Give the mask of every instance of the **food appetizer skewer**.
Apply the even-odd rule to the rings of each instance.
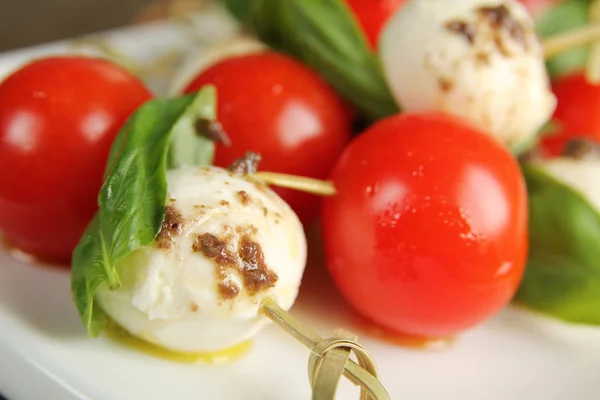
[[[410,1],[387,23],[380,40],[379,53],[386,79],[399,106],[405,111],[439,110],[466,118],[492,134],[518,154],[529,149],[538,136],[539,130],[550,118],[556,106],[544,60],[571,49],[597,41],[600,36],[600,25],[596,23],[540,41],[537,36],[533,19],[518,1],[461,0],[450,3],[440,0]]]
[[[387,111],[382,115],[372,109],[379,100],[379,111],[395,108],[406,112],[438,110],[465,117],[500,139],[516,153],[525,152],[538,137],[539,130],[550,117],[555,106],[544,61],[564,52],[596,41],[600,35],[600,29],[595,23],[546,38],[542,43],[537,37],[533,20],[524,6],[515,0],[497,0],[493,2],[477,0],[460,0],[457,7],[449,7],[447,2],[437,0],[433,1],[408,1],[376,6],[389,8],[381,11],[379,24],[386,22],[379,29],[364,27],[381,33],[373,50],[381,63],[386,90],[380,88],[373,82],[368,90],[381,92],[379,96],[360,96],[371,99],[370,105],[357,104],[362,113],[388,116],[394,111]],[[184,69],[177,71],[172,93],[180,93],[195,69],[197,80],[202,81],[202,70],[228,58],[266,50],[263,43],[243,38],[213,47],[191,58]],[[354,101],[360,91],[368,89],[351,88],[354,80],[362,85],[367,77],[343,77],[339,70],[334,77],[329,76],[329,70],[335,63],[327,62],[327,54],[306,55],[308,44],[296,45],[291,41],[287,50],[318,69],[349,100]],[[278,6],[291,13],[302,4],[295,5],[295,0]],[[355,13],[361,12],[361,2],[348,2]],[[245,6],[259,14],[267,2],[253,10],[251,5]],[[363,10],[357,17],[362,25],[366,17]],[[367,62],[354,66],[354,70],[366,69]],[[293,36],[293,29],[286,29],[281,34]],[[260,36],[264,26],[253,26]],[[371,71],[370,80],[379,75],[379,71]],[[332,29],[348,31],[341,24]],[[520,96],[510,95],[515,90],[520,90]],[[369,31],[368,35],[371,41],[373,33]],[[382,94],[388,90],[389,97]],[[315,24],[323,22],[310,20]],[[188,89],[198,89],[192,85]]]
[[[461,0],[450,2],[442,0],[408,1],[399,12],[390,19],[381,36],[379,52],[386,81],[401,109],[407,112],[415,111],[438,110],[468,119],[496,137],[503,143],[518,152],[530,146],[538,131],[550,119],[556,102],[552,93],[544,61],[544,50],[536,34],[533,19],[518,1]]]
[[[36,61],[0,84],[0,101],[14,118],[1,129],[0,161],[24,165],[43,153],[27,137],[52,137],[46,126],[61,124],[70,111],[54,102],[58,98],[76,104],[77,118],[66,123],[84,152],[73,152],[66,134],[50,147],[49,155],[67,153],[74,167],[54,166],[51,156],[25,174],[64,188],[56,176],[78,184],[57,202],[41,184],[16,200],[11,192],[20,175],[0,169],[8,183],[0,194],[0,201],[9,205],[0,216],[0,224],[10,241],[43,257],[64,260],[93,212],[102,170],[90,166],[105,165],[97,211],[73,253],[72,290],[79,313],[89,333],[95,337],[111,322],[139,339],[176,353],[220,355],[249,341],[271,319],[310,349],[309,378],[315,399],[332,399],[342,374],[361,387],[361,399],[389,399],[373,361],[351,332],[339,331],[325,340],[288,314],[298,293],[308,254],[304,228],[321,214],[327,266],[339,291],[359,314],[394,334],[427,340],[455,336],[494,315],[517,295],[517,300],[571,322],[599,323],[597,311],[584,303],[597,304],[594,266],[580,244],[596,241],[598,191],[588,189],[599,167],[595,148],[569,139],[598,136],[594,125],[585,136],[569,112],[562,112],[560,80],[552,92],[545,59],[600,37],[597,24],[539,42],[532,17],[520,3],[510,0],[457,0],[450,8],[445,0],[395,1],[398,12],[384,11],[374,28],[359,14],[358,22],[368,31],[369,46],[342,2],[262,1],[251,17],[256,32],[271,44],[246,37],[189,60],[176,75],[169,98],[147,101],[125,122],[127,116],[151,96],[139,81],[105,62],[70,58]],[[66,221],[64,203],[74,210],[65,238],[54,238],[52,229],[29,232],[16,222],[24,215]],[[552,153],[550,158],[515,158],[538,141],[552,114],[564,117],[557,136],[541,138],[541,149]],[[86,84],[72,90],[63,81],[58,89],[46,85],[56,66],[86,79]],[[86,91],[105,84],[110,90],[79,104]],[[571,220],[550,206],[563,199]],[[278,8],[281,21],[263,13],[268,4]],[[319,28],[303,30],[301,39],[286,23]],[[19,97],[19,85],[26,85],[34,100]],[[352,13],[363,13],[360,2],[352,1]],[[280,47],[298,59],[277,52],[267,46]],[[595,88],[584,82],[585,92],[595,97]],[[337,39],[343,42],[335,52],[327,51]],[[353,122],[360,136],[350,141]],[[258,171],[261,155],[265,156],[265,171]],[[582,74],[564,81],[581,83]],[[28,118],[33,109],[45,118]],[[317,197],[302,192],[324,196],[322,210]],[[581,238],[572,230],[584,228]],[[556,246],[557,237],[568,245]]]
[[[356,352],[360,365],[348,360],[337,370],[363,386],[363,398],[382,399],[390,398],[377,379],[377,371],[366,350],[352,340],[337,338],[324,341],[285,312],[292,306],[297,295],[306,261],[306,239],[299,219],[285,202],[261,182],[247,177],[255,171],[260,158],[251,152],[227,169],[203,165],[211,163],[214,131],[219,129],[215,117],[215,90],[208,86],[196,94],[170,100],[158,100],[144,104],[123,128],[112,147],[104,183],[99,196],[100,209],[82,237],[73,257],[72,289],[79,312],[90,334],[97,335],[104,329],[108,318],[134,336],[160,347],[183,353],[221,353],[252,338],[270,318],[282,325],[317,355],[311,359],[312,381],[317,382],[323,373],[330,374],[335,365],[327,362],[327,353],[341,347]],[[338,381],[329,379],[325,386],[334,391]]]
[[[511,300],[519,284],[525,267],[527,248],[527,201],[524,182],[517,162],[505,148],[483,131],[455,117],[436,113],[395,115],[377,122],[349,145],[332,171],[330,185],[336,186],[326,191],[322,217],[327,266],[340,291],[361,315],[394,333],[429,339],[454,336],[494,315]],[[277,185],[280,177],[274,174],[262,175],[255,176]],[[283,177],[283,182],[288,185],[299,178]]]
[[[187,166],[166,172],[168,197],[161,229],[153,242],[120,259],[116,270],[121,282],[118,290],[111,290],[106,284],[98,288],[95,301],[107,315],[131,333],[159,346],[179,352],[204,353],[219,352],[238,345],[254,336],[267,321],[257,315],[263,299],[271,298],[286,311],[292,306],[297,295],[306,262],[306,241],[301,223],[291,209],[274,192],[263,185],[247,180],[241,175],[216,167]]]

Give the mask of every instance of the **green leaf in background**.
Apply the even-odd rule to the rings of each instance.
[[[173,135],[190,135],[185,130],[190,125],[181,123],[195,116],[214,116],[214,88],[208,87],[196,94],[172,99],[159,99],[148,102],[139,108],[120,131],[111,150],[105,180],[99,195],[99,210],[87,228],[73,254],[71,285],[74,300],[84,324],[91,335],[97,335],[104,327],[105,317],[94,303],[94,298],[97,288],[103,283],[114,289],[120,286],[120,279],[116,270],[116,264],[119,259],[139,248],[150,244],[159,232],[163,220],[167,191],[166,175],[169,144]],[[209,150],[201,152],[199,148],[200,144],[195,143],[195,161],[202,162],[212,158]],[[205,155],[206,159],[199,157],[200,152]]]
[[[370,119],[378,119],[398,112],[399,108],[389,91],[376,56],[370,49],[358,25],[347,6],[340,0],[247,0],[248,12],[247,23],[259,38],[273,48],[290,54],[320,72],[339,93]],[[225,0],[231,4],[234,0]],[[244,13],[238,9],[237,13]]]
[[[577,28],[587,25],[589,22],[589,12],[591,0],[563,0],[551,8],[536,21],[538,34],[543,38],[545,38]],[[564,52],[547,61],[547,66],[551,76],[556,76],[566,74],[580,69],[584,67],[587,61],[589,54],[589,45]]]
[[[519,157],[536,147],[538,143],[543,130],[546,129],[544,125],[540,130],[533,134],[522,138],[521,140],[517,141],[508,147],[511,152],[515,157]]]
[[[250,9],[253,0],[222,0],[222,2],[231,14],[237,19],[241,22],[245,24],[248,20]]]
[[[515,300],[540,311],[569,322],[592,324],[600,324],[600,214],[576,191],[551,177],[541,168],[532,164],[522,167],[527,182],[529,198],[529,223],[530,247],[528,263],[524,278]]]

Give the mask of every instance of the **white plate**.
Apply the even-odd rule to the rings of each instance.
[[[55,400],[80,399],[108,400],[221,399],[310,399],[307,372],[308,350],[274,326],[270,326],[257,337],[251,350],[239,360],[217,366],[179,364],[142,353],[106,338],[92,339],[86,336],[71,300],[68,272],[38,267],[17,261],[2,251],[0,255],[0,390],[12,400],[51,399]],[[443,352],[404,349],[378,340],[362,332],[362,324],[356,324],[351,312],[336,293],[322,266],[318,263],[309,265],[298,301],[291,313],[314,328],[323,336],[329,336],[336,327],[343,327],[361,334],[360,342],[367,347],[378,364],[383,382],[393,399],[498,399],[597,400],[600,389],[600,329],[570,326],[515,309],[509,309],[485,325],[465,334]],[[340,387],[338,399],[358,399],[357,390],[345,381]]]
[[[59,400],[82,399],[104,400],[223,399],[310,399],[307,371],[308,350],[274,326],[270,326],[257,337],[251,350],[242,359],[217,366],[179,364],[142,353],[105,338],[91,339],[86,336],[71,300],[68,272],[38,267],[12,259],[5,251],[0,251],[0,391],[12,400]],[[600,389],[600,329],[568,325],[515,309],[509,309],[486,324],[466,333],[446,351],[428,351],[404,349],[377,339],[365,332],[335,291],[322,266],[318,264],[309,264],[298,301],[291,312],[326,337],[336,328],[343,327],[357,333],[378,364],[383,382],[393,399],[528,400],[599,399]],[[108,35],[121,50],[138,60],[147,61],[167,51],[202,50],[201,42],[225,37],[233,32],[233,25],[221,14],[207,14],[196,20],[200,40],[191,42],[180,24],[158,24],[115,32]],[[1,55],[0,60],[0,77],[32,57],[74,50],[69,43],[62,42]],[[340,387],[338,399],[358,399],[357,389],[344,381]],[[165,82],[155,81],[153,86],[158,93],[166,87]]]

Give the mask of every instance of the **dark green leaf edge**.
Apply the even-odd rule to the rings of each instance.
[[[568,322],[599,325],[600,321],[600,213],[576,190],[552,177],[537,165],[523,165],[523,170],[527,183],[529,195],[530,231],[530,252],[525,275],[514,301]]]
[[[247,23],[252,3],[252,0],[221,0],[221,1],[232,16],[233,16],[244,25]]]
[[[545,38],[584,26],[589,23],[589,11],[591,0],[564,0],[552,7],[536,21],[536,28],[540,37]],[[546,61],[546,63],[550,76],[554,77],[570,73],[584,68],[588,58],[590,50],[589,46],[579,47],[557,55]]]
[[[73,254],[71,285],[74,300],[83,323],[91,336],[97,336],[105,326],[106,317],[95,303],[94,296],[99,286],[106,283],[112,290],[121,286],[116,266],[119,260],[139,248],[150,244],[159,232],[164,216],[167,190],[166,183],[167,159],[170,140],[182,116],[197,115],[201,108],[206,113],[207,101],[214,100],[214,87],[209,86],[197,93],[173,99],[158,99],[150,101],[140,107],[125,124],[114,141],[106,168],[105,180],[99,195],[99,210],[88,226]]]
[[[316,70],[346,99],[372,120],[378,119],[399,112],[399,108],[390,92],[377,57],[370,49],[365,38],[347,6],[341,0],[288,0],[284,1],[272,0],[254,0],[247,20],[250,27],[259,38],[273,48],[297,58]]]

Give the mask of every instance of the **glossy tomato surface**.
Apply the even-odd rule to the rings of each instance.
[[[514,294],[523,274],[528,247],[527,230],[527,203],[525,185],[517,163],[508,151],[481,131],[454,117],[437,114],[404,114],[381,120],[352,142],[338,161],[331,176],[339,193],[324,200],[322,215],[327,264],[333,278],[345,298],[365,317],[397,333],[422,337],[440,337],[452,335],[485,320],[508,303]]]
[[[600,86],[591,84],[587,81],[583,72],[579,72],[558,78],[553,84],[553,90],[557,99],[557,106],[552,120],[555,124],[547,136],[543,138],[541,144],[545,154],[551,156],[561,155],[567,142],[573,139],[582,138],[590,139],[600,143]]]
[[[97,199],[110,147],[118,131],[135,109],[152,96],[140,81],[120,68],[104,60],[79,57],[52,57],[35,61],[21,68],[0,84],[0,229],[9,243],[37,257],[53,261],[68,262],[73,249],[97,208]]]
[[[559,0],[519,0],[527,9],[534,18],[540,17],[552,7],[561,1]]]
[[[272,52],[259,52],[252,54],[234,57],[218,62],[200,73],[186,88],[184,92],[193,92],[208,84],[213,84],[217,87],[218,118],[233,143],[229,146],[217,144],[214,164],[226,168],[250,150],[259,153],[262,157],[259,170],[285,173],[326,179],[334,162],[350,139],[351,129],[347,108],[341,99],[323,79],[307,67],[286,56]],[[294,210],[305,224],[311,222],[319,215],[320,198],[294,190],[276,188],[277,192]]]
[[[357,19],[370,45],[373,49],[377,49],[379,36],[388,19],[407,1],[405,0],[345,0]]]

